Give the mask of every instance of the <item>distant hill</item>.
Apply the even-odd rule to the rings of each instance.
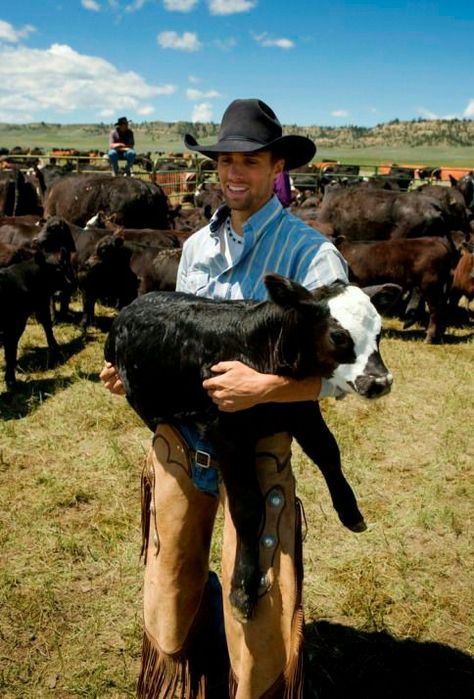
[[[380,160],[424,162],[438,164],[445,162],[474,165],[474,120],[463,119],[402,121],[396,120],[369,128],[351,125],[342,127],[285,125],[284,132],[310,136],[316,141],[318,148],[318,158],[341,158],[347,161]],[[97,149],[106,150],[110,124],[64,124],[39,122],[26,124],[0,124],[0,147],[11,149],[16,146],[24,148],[40,147],[49,150],[53,148],[74,148],[80,150]],[[203,144],[215,142],[219,125],[214,123],[170,122],[152,121],[132,124],[139,152],[183,152],[183,135],[190,132]]]

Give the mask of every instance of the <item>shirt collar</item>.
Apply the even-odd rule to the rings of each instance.
[[[263,228],[265,224],[279,215],[283,209],[282,205],[276,195],[273,195],[267,203],[251,216],[247,220],[243,226],[244,233],[254,231],[256,232]],[[219,229],[231,212],[227,204],[222,204],[215,212],[210,220],[209,225],[210,232],[216,236]]]

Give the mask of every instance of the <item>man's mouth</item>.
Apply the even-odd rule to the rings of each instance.
[[[233,185],[229,184],[228,183],[227,188],[232,194],[239,194],[243,193],[247,191],[247,187],[244,185]]]

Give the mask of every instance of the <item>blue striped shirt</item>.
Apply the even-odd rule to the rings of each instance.
[[[196,232],[185,242],[177,277],[177,291],[190,293],[203,297],[219,299],[247,299],[264,300],[269,297],[264,282],[264,274],[273,272],[289,277],[311,290],[339,279],[347,282],[347,263],[335,246],[322,234],[310,227],[283,207],[274,194],[267,204],[246,220],[243,226],[243,243],[241,253],[229,264],[222,252],[223,225],[231,210],[224,204],[215,213],[208,225]],[[338,392],[327,379],[322,379],[320,397],[335,396]]]
[[[337,279],[347,280],[347,264],[337,249],[327,238],[282,207],[277,197],[273,195],[269,202],[249,218],[243,225],[243,243],[241,252],[230,265],[222,253],[221,233],[223,224],[230,212],[226,205],[219,207],[209,224],[194,234],[185,242],[177,279],[177,290],[215,299],[250,299],[263,300],[269,298],[263,280],[266,273],[275,272],[295,280],[310,290],[323,285],[329,284]]]

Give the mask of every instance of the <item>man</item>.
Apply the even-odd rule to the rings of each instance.
[[[233,617],[228,600],[230,584],[238,542],[218,473],[213,464],[212,446],[203,442],[192,426],[180,424],[159,426],[144,470],[142,507],[145,557],[144,614],[145,629],[139,690],[140,697],[170,699],[175,696],[250,699],[281,697],[300,699],[303,695],[302,639],[303,631],[300,507],[296,498],[290,460],[290,436],[284,433],[260,440],[257,450],[257,474],[266,505],[260,562],[262,580],[259,601],[253,618],[244,625]],[[292,278],[311,289],[346,277],[346,262],[328,240],[284,209],[272,189],[278,173],[301,166],[313,158],[316,147],[307,137],[283,136],[281,124],[270,107],[258,99],[238,99],[231,103],[224,114],[216,145],[200,146],[191,135],[185,136],[185,146],[217,161],[218,174],[226,203],[218,209],[208,225],[186,240],[178,273],[177,290],[220,299],[267,298],[262,276],[271,270]],[[259,403],[313,400],[331,393],[331,383],[316,376],[301,380],[259,373],[238,361],[223,361],[213,367],[214,376],[202,383],[219,409],[230,412],[249,408]],[[224,530],[222,570],[225,640],[218,634],[219,586],[208,568],[209,549],[220,494],[224,507]],[[100,374],[105,386],[115,393],[124,392],[114,368],[107,364]],[[230,683],[217,671],[225,662],[226,642],[230,661]]]
[[[128,121],[126,117],[120,117],[115,124],[115,129],[110,132],[108,157],[112,167],[113,176],[119,175],[119,168],[118,161],[122,159],[126,160],[124,171],[125,176],[131,176],[132,168],[136,155],[134,148],[134,136],[133,132],[128,125]]]

